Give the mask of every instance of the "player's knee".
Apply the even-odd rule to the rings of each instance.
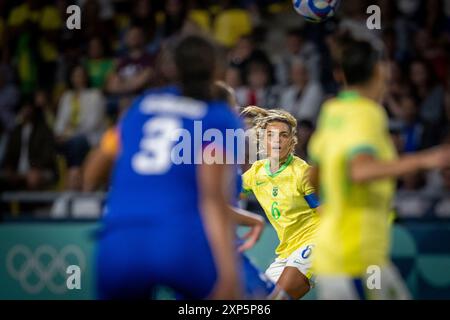
[[[309,279],[296,268],[290,267],[286,267],[279,279],[277,285],[279,286],[294,299],[301,299],[304,295],[308,293],[311,287]]]

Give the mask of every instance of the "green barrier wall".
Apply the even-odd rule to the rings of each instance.
[[[53,222],[49,223],[34,222],[24,223],[11,222],[0,225],[0,299],[91,299],[95,297],[94,233],[98,226],[97,223],[68,222],[62,223]],[[397,264],[415,299],[450,299],[450,222],[423,222],[396,225],[393,232],[393,244],[392,253],[393,261]],[[277,244],[276,234],[271,227],[267,227],[259,243],[248,254],[251,260],[263,270],[270,264],[274,257],[274,250]],[[81,269],[81,289],[68,290],[66,284],[67,275],[66,270],[67,265],[79,265]],[[171,298],[169,291],[160,291],[158,297],[162,299]],[[313,289],[306,299],[315,299],[315,293]]]

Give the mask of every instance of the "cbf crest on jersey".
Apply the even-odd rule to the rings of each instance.
[[[279,190],[277,186],[276,186],[274,187],[273,188],[272,193],[273,197],[277,197],[278,193],[278,189]]]

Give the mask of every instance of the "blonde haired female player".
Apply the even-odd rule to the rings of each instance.
[[[265,159],[257,161],[243,174],[243,185],[244,193],[253,192],[276,231],[280,242],[276,250],[277,257],[266,271],[266,275],[293,298],[298,299],[304,296],[309,290],[312,284],[311,261],[311,255],[313,251],[315,235],[319,220],[316,209],[319,205],[315,192],[308,178],[309,165],[303,160],[294,155],[295,146],[297,142],[296,134],[297,120],[287,112],[279,110],[266,110],[258,107],[250,106],[245,108],[241,114],[247,123],[251,123],[256,132],[260,150],[265,154]]]

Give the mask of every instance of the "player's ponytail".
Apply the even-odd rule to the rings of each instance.
[[[223,81],[217,81],[214,83],[213,92],[214,98],[218,99],[219,100],[227,102],[230,108],[234,111],[238,112],[238,108],[234,89]]]
[[[246,106],[241,112],[241,117],[245,119],[249,122],[251,127],[255,127],[257,125],[258,119],[264,117],[268,115],[269,111],[260,107],[256,106]]]

